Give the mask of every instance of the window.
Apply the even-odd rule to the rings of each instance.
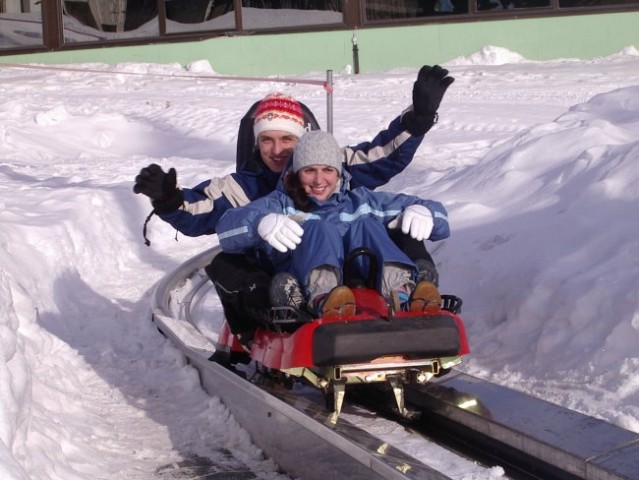
[[[389,1],[379,0],[366,0],[366,16],[367,20],[406,19],[410,18],[433,16],[444,16],[454,14],[468,13],[468,0],[393,0]]]
[[[561,8],[568,7],[586,7],[624,5],[635,4],[639,3],[639,0],[559,0],[559,5]]]
[[[522,9],[535,8],[550,7],[551,3],[551,0],[477,0],[477,11]]]
[[[40,1],[34,0],[25,1],[23,0],[0,0],[0,48],[9,48],[35,46],[43,46],[42,14],[40,6]]]
[[[341,0],[279,0],[265,1],[242,0],[242,25],[244,29],[252,30],[263,29],[271,29],[281,27],[292,27],[334,24],[343,24],[343,5]]]
[[[174,33],[196,31],[236,30],[234,0],[221,1],[207,0],[164,0],[167,20],[166,25],[167,33]]]
[[[85,42],[108,40],[153,37],[159,36],[157,0],[64,0],[62,3],[64,43]]]

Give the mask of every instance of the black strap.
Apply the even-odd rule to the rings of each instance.
[[[155,209],[153,209],[147,217],[144,223],[143,228],[143,237],[145,241],[145,245],[150,247],[151,243],[150,241],[147,237],[147,225],[155,213]]]
[[[145,241],[146,242],[144,242],[146,246],[150,246],[152,244],[151,243],[147,236],[147,226],[152,217],[156,212],[154,208],[145,220],[143,227],[143,237]],[[176,230],[175,237],[175,241],[178,241],[178,234],[179,230],[177,228]]]

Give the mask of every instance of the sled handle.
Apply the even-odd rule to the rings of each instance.
[[[361,256],[366,256],[369,260],[368,276],[364,279],[366,288],[375,289],[378,271],[378,260],[376,255],[370,249],[363,247],[359,247],[349,252],[344,263],[344,284],[347,285],[356,280],[353,277],[353,265],[356,259]]]

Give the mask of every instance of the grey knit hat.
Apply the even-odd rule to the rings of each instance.
[[[306,133],[299,139],[294,149],[292,169],[296,173],[303,168],[312,165],[326,165],[334,168],[341,173],[342,165],[342,155],[341,150],[335,138],[329,133],[318,130],[314,130]]]

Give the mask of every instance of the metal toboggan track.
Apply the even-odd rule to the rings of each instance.
[[[340,417],[335,424],[321,402],[313,401],[267,381],[253,382],[210,360],[215,347],[193,324],[194,307],[210,292],[213,284],[200,272],[220,250],[216,247],[194,257],[169,274],[156,286],[151,303],[152,318],[160,331],[170,339],[199,373],[202,386],[208,393],[221,399],[258,446],[290,475],[306,480],[341,478],[368,480],[385,479],[414,479],[443,480],[449,477],[407,455]],[[420,386],[406,386],[406,404],[421,412],[421,420],[412,427],[421,434],[430,436],[483,462],[503,466],[512,478],[608,480],[639,480],[639,435],[591,417],[458,372],[453,372],[437,381]],[[176,301],[171,292],[185,287],[188,293]],[[375,401],[374,389],[366,397]]]

